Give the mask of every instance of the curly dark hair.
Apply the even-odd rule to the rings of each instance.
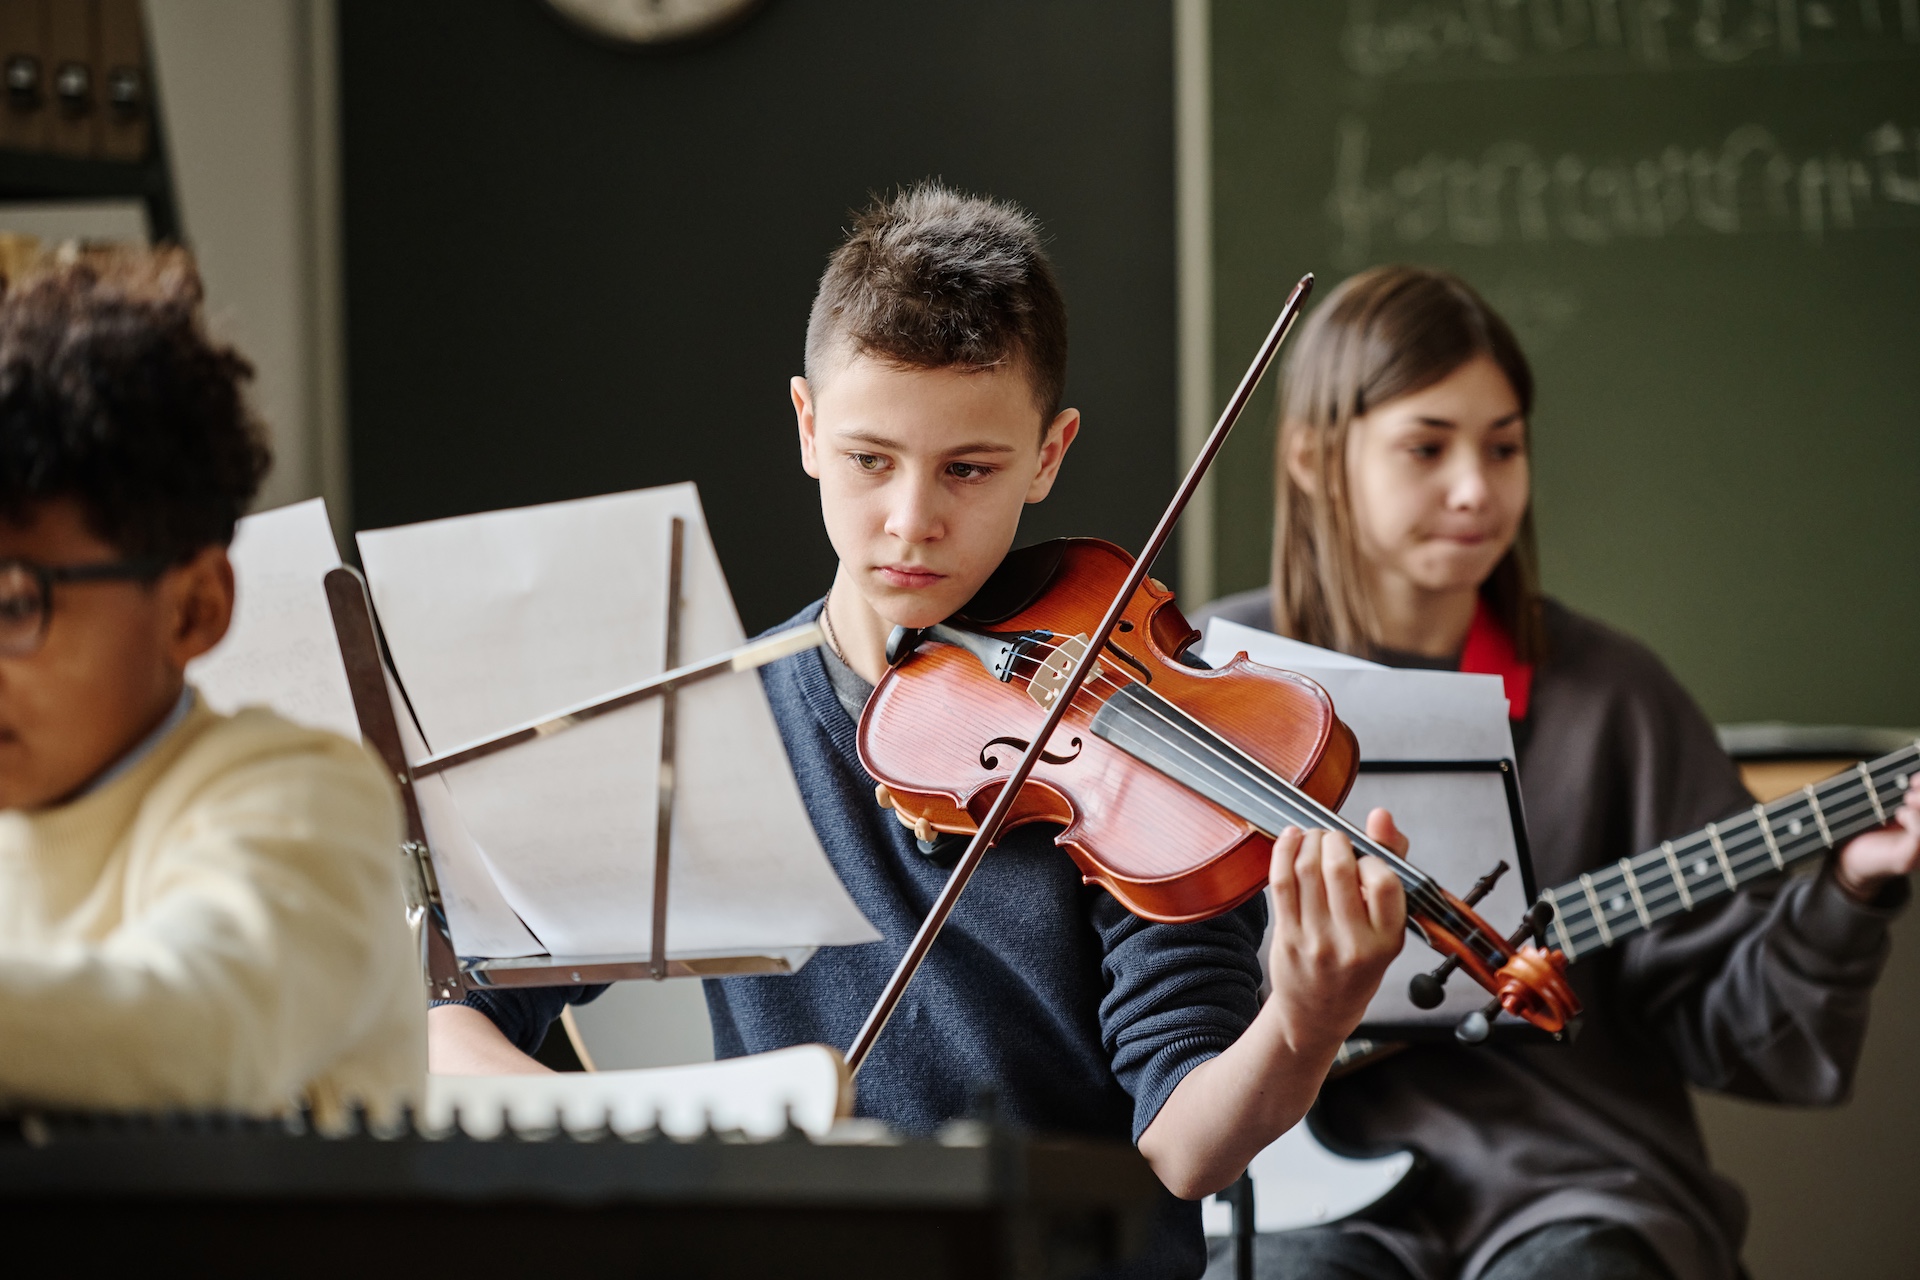
[[[38,504],[63,497],[78,501],[92,531],[130,557],[179,563],[210,544],[227,545],[270,464],[270,451],[242,389],[254,372],[246,358],[207,335],[201,312],[203,287],[190,255],[180,249],[88,251],[30,271],[0,294],[0,516],[25,524]]]
[[[1011,203],[961,193],[936,182],[924,182],[874,202],[857,216],[848,237],[830,258],[811,310],[806,341],[806,374],[816,385],[833,358],[846,352],[872,356],[906,368],[982,370],[1020,362],[1031,379],[1044,426],[1057,411],[1066,379],[1067,329],[1065,304],[1035,218]]]

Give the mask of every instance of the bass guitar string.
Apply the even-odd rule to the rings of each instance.
[[[1747,812],[1716,828],[1737,882],[1742,885],[1777,870],[1757,816]],[[1815,788],[1830,826],[1840,830],[1837,841],[1877,824],[1878,813],[1869,819],[1872,802],[1858,773],[1847,773],[1824,781]],[[1631,859],[1637,880],[1640,871],[1658,871],[1661,875],[1642,886],[1650,905],[1659,904],[1659,919],[1679,912],[1664,909],[1671,900],[1682,899],[1660,849]],[[1700,843],[1711,838],[1700,832],[1676,842],[1675,854],[1691,860],[1694,868],[1705,868],[1692,883],[1691,893],[1697,898],[1717,897],[1727,887],[1715,864],[1698,857]],[[1570,930],[1579,929],[1574,946],[1591,948],[1593,937],[1605,938],[1592,909],[1581,896],[1572,900],[1564,922]],[[1868,767],[1875,795],[1882,791],[1883,774],[1893,774],[1897,798],[1899,770],[1920,754],[1909,747]],[[1776,839],[1784,860],[1796,861],[1830,846],[1810,833],[1794,836],[1783,832],[1784,841]],[[1596,894],[1616,900],[1627,882],[1624,870],[1617,865],[1594,873]],[[1767,810],[1769,820],[1789,821],[1797,809],[1812,810],[1805,796],[1794,796]],[[1604,911],[1604,917],[1613,933],[1630,933],[1646,926],[1627,918],[1624,909],[1620,912]],[[1653,889],[1664,880],[1657,894]]]
[[[1635,867],[1636,884],[1642,871],[1652,873],[1641,886],[1652,923],[1686,912],[1688,897],[1697,903],[1732,893],[1714,855],[1711,860],[1701,856],[1703,842],[1710,845],[1711,838],[1700,832],[1675,842],[1676,862],[1687,860],[1696,874],[1689,878],[1681,871],[1689,886],[1685,894],[1675,882],[1662,849],[1638,856],[1633,863],[1648,859],[1646,865]],[[1716,828],[1727,854],[1728,870],[1739,887],[1777,871],[1756,817],[1745,813]],[[1578,952],[1609,944],[1607,940],[1647,928],[1629,908],[1596,912],[1583,894],[1569,898],[1563,925]],[[1836,842],[1875,824],[1866,818],[1870,803],[1858,797],[1825,797],[1840,803],[1821,805],[1831,825],[1839,830]],[[1593,873],[1596,897],[1609,903],[1619,899],[1628,879],[1618,864]],[[1778,842],[1783,862],[1800,860],[1831,846],[1812,833]],[[1782,817],[1804,803],[1803,799],[1781,810]],[[1858,783],[1857,778],[1842,777],[1839,781]]]
[[[1864,780],[1857,771],[1838,775],[1814,785],[1814,794],[1838,843],[1879,823]],[[1736,882],[1741,886],[1777,871],[1758,815],[1748,811],[1716,827]],[[1607,934],[1622,935],[1640,931],[1644,927],[1630,910],[1615,913],[1601,909],[1608,928],[1603,930],[1592,906],[1581,896],[1570,898],[1562,922],[1578,952],[1604,945]],[[1654,922],[1685,912],[1685,897],[1675,884],[1663,850],[1653,850],[1629,860],[1637,881],[1641,871],[1653,873],[1641,887]],[[1706,870],[1689,881],[1689,893],[1697,901],[1733,893],[1717,870],[1717,863],[1698,856],[1712,841],[1705,833],[1695,833],[1674,842],[1676,856]],[[1870,764],[1867,773],[1875,796],[1880,795],[1889,774],[1894,784],[1889,795],[1898,802],[1900,773],[1920,761],[1920,750],[1910,746]],[[1796,862],[1831,847],[1812,830],[1795,836],[1782,829],[1775,834],[1782,862]],[[1813,804],[1804,793],[1783,798],[1765,809],[1769,826],[1800,821],[1804,826],[1813,815]],[[1609,901],[1619,897],[1627,882],[1625,870],[1616,865],[1594,873],[1596,896]]]

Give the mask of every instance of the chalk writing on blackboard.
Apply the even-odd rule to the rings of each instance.
[[[1409,245],[1437,240],[1465,245],[1568,242],[1599,247],[1680,234],[1732,235],[1796,231],[1815,244],[1831,234],[1878,227],[1920,227],[1920,129],[1889,121],[1863,132],[1852,145],[1795,155],[1760,124],[1744,124],[1709,145],[1672,144],[1625,158],[1592,158],[1511,139],[1497,141],[1473,156],[1432,153],[1386,172],[1372,173],[1374,140],[1366,123],[1350,116],[1337,125],[1335,180],[1326,208],[1341,232],[1340,257],[1350,267],[1372,260],[1378,239]]]
[[[1920,0],[1350,0],[1340,48],[1346,64],[1361,77],[1480,78],[1522,74],[1657,71],[1690,67],[1873,61],[1920,56]]]

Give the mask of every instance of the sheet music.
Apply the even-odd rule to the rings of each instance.
[[[845,1067],[837,1051],[822,1045],[804,1045],[710,1063],[630,1070],[494,1076],[429,1075],[424,1119],[431,1128],[450,1128],[456,1121],[470,1137],[495,1138],[510,1123],[522,1131],[557,1124],[580,1132],[606,1126],[623,1135],[656,1127],[679,1140],[693,1140],[708,1131],[742,1130],[761,1141],[779,1136],[789,1122],[818,1140],[832,1129],[848,1096]]]
[[[429,848],[449,931],[457,955],[501,958],[541,955],[547,952],[507,902],[482,851],[469,832],[442,775],[416,778],[413,788]],[[431,754],[391,673],[382,668],[403,754],[410,764],[417,763]]]
[[[1221,618],[1209,619],[1200,658],[1211,666],[1224,666],[1237,652],[1245,650],[1253,661],[1287,670],[1314,669],[1346,669],[1389,670],[1383,665],[1337,651],[1320,647]]]
[[[745,640],[691,484],[361,533],[359,543],[387,640],[428,746],[445,751],[662,671],[670,517],[686,519],[681,654],[686,663],[736,646]],[[649,950],[661,705],[650,700],[440,774],[501,895],[551,954],[583,957],[640,954]],[[840,885],[814,835],[756,675],[720,677],[682,691],[668,935],[669,955],[684,958],[866,942],[879,938]]]
[[[1210,621],[1200,653],[1202,660],[1213,666],[1223,665],[1243,649],[1254,662],[1305,674],[1327,690],[1341,719],[1355,731],[1363,759],[1425,760],[1510,759],[1514,754],[1503,683],[1499,676],[1389,668],[1217,618]]]
[[[1210,620],[1200,657],[1211,665],[1222,665],[1242,650],[1255,662],[1297,671],[1320,683],[1359,742],[1363,769],[1340,813],[1360,825],[1373,807],[1387,808],[1410,840],[1410,860],[1460,895],[1503,858],[1511,868],[1476,910],[1503,931],[1519,921],[1528,904],[1510,808],[1500,773],[1367,773],[1367,760],[1422,761],[1495,760],[1515,758],[1504,685],[1498,676],[1390,668],[1219,619]],[[1410,943],[1391,964],[1361,1028],[1418,1025],[1449,1031],[1462,1015],[1485,1005],[1488,995],[1473,982],[1457,978],[1447,984],[1447,1000],[1434,1011],[1419,1011],[1407,998],[1407,980],[1438,963],[1432,950]]]
[[[360,733],[351,693],[335,639],[323,579],[340,561],[323,499],[316,498],[241,519],[229,553],[236,575],[236,611],[227,636],[212,651],[188,665],[187,676],[214,710],[228,714],[248,705],[268,706],[290,720],[359,741]]]

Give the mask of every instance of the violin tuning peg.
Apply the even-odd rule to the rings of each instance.
[[[1490,872],[1477,881],[1464,898],[1464,902],[1470,907],[1475,905],[1486,896],[1510,868],[1506,861],[1501,860]]]
[[[1489,1037],[1493,1020],[1503,1009],[1497,998],[1481,1010],[1476,1010],[1464,1016],[1455,1028],[1455,1036],[1462,1044],[1477,1045],[1485,1042]]]
[[[879,807],[886,810],[894,810],[895,802],[889,788],[884,784],[875,784],[875,800]]]
[[[1409,998],[1416,1008],[1430,1010],[1438,1007],[1446,998],[1442,982],[1430,973],[1421,973],[1413,976],[1409,981]]]
[[[1409,980],[1409,999],[1418,1008],[1425,1010],[1437,1008],[1445,999],[1444,986],[1458,964],[1457,957],[1449,956],[1431,973],[1418,974]]]

